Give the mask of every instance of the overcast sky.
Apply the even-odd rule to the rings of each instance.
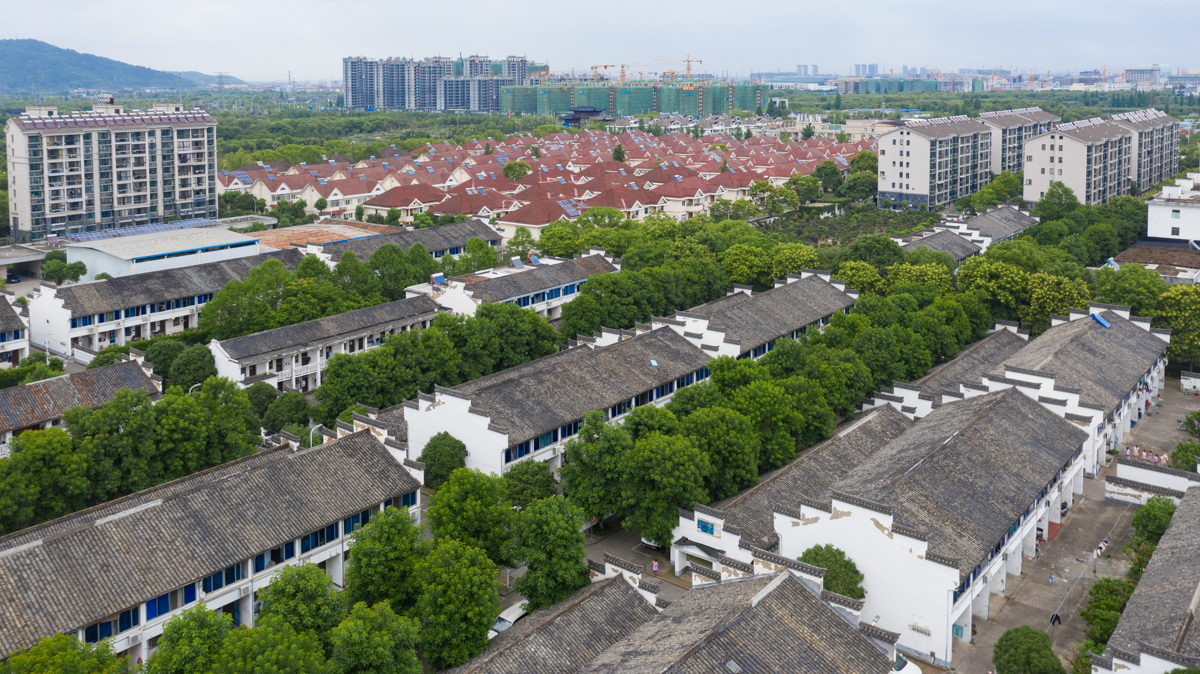
[[[36,38],[58,46],[162,70],[225,71],[236,77],[257,81],[286,79],[289,69],[296,80],[340,79],[342,56],[355,55],[376,57],[486,54],[496,59],[512,53],[550,64],[553,70],[587,69],[594,63],[646,62],[692,54],[709,72],[746,76],[753,70],[794,70],[796,64],[820,65],[821,72],[848,73],[854,63],[878,63],[882,72],[903,66],[939,68],[994,67],[1063,71],[1170,64],[1171,68],[1200,66],[1188,21],[1146,20],[1147,5],[1127,0],[1011,0],[1000,2],[910,0],[906,2],[827,2],[696,0],[687,3],[637,0],[574,3],[533,0],[498,2],[483,0],[288,0],[282,3],[251,0],[58,0],[49,4],[7,1],[0,38]]]

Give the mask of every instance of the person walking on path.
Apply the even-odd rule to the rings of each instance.
[[[1061,625],[1061,618],[1057,612],[1052,614],[1050,622],[1051,627],[1056,624]]]
[[[656,558],[652,563],[652,570],[655,575],[657,575],[659,571],[659,566],[658,561]]]
[[[1052,585],[1054,584],[1055,580],[1055,579],[1052,573],[1050,576],[1049,574],[1049,584]]]

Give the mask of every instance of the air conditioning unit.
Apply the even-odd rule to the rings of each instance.
[[[131,646],[140,643],[142,638],[142,634],[138,633],[138,634],[131,635],[128,639],[128,644]]]
[[[248,584],[247,586],[241,588],[239,592],[239,597],[248,597],[251,593],[251,588]]]

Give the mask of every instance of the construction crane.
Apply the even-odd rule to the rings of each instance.
[[[598,83],[599,79],[599,70],[606,70],[609,68],[616,67],[616,64],[606,64],[602,65],[594,65],[591,67],[593,74],[593,81]]]
[[[626,63],[620,64],[620,82],[623,83],[626,81],[626,68],[628,67],[632,69],[633,67],[658,66],[662,65],[661,60],[660,62],[650,63]]]
[[[661,63],[681,63],[686,64],[686,79],[691,81],[692,69],[692,63],[702,64],[704,62],[699,59],[693,59],[688,53],[683,57],[673,58],[657,59]]]

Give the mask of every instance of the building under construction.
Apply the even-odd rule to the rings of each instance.
[[[769,97],[769,86],[756,84],[739,84],[727,82],[676,81],[672,82],[639,81],[619,83],[602,81],[593,83],[549,83],[539,86],[508,86],[500,89],[499,103],[500,113],[554,115],[583,106],[593,106],[610,115],[679,114],[698,116],[756,109]]]

